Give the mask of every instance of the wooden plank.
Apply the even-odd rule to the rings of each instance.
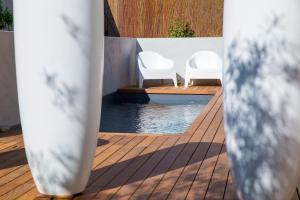
[[[217,113],[214,118],[209,127],[203,131],[198,132],[201,134],[194,135],[198,137],[193,137],[189,143],[173,165],[170,171],[166,173],[163,179],[155,189],[151,195],[151,199],[156,199],[158,198],[163,199],[167,199],[169,194],[172,190],[175,184],[174,195],[171,196],[177,198],[182,197],[181,200],[186,195],[185,191],[188,191],[189,187],[192,183],[196,174],[200,164],[197,160],[203,159],[208,148],[210,147],[210,143],[216,134],[222,120],[222,110],[219,108]],[[180,194],[176,196],[175,193],[180,189]],[[176,182],[180,179],[177,185]],[[202,143],[202,139],[205,143]],[[201,137],[198,136],[201,135]]]
[[[0,170],[0,178],[1,177],[6,176],[4,175],[10,174],[7,180],[17,175],[19,172],[18,170],[22,165],[27,163],[25,154],[24,150],[20,151],[8,153],[10,154],[6,156],[1,155],[1,159],[2,157],[7,160],[1,164],[0,165],[0,169],[2,168],[2,170]],[[109,145],[104,146],[102,145],[100,149],[98,146],[97,151],[99,153],[104,150],[105,150],[106,147],[110,145],[110,146],[114,144],[112,141]],[[112,137],[113,136],[105,136],[102,138],[107,139],[108,139]],[[19,143],[21,144],[20,148],[23,147],[23,142]],[[116,139],[121,138],[121,137],[116,136]],[[17,174],[12,174],[9,173],[15,173]],[[98,143],[101,144],[101,143],[102,142]],[[21,171],[23,169],[22,167]],[[13,166],[11,167],[8,166]]]
[[[95,156],[96,156],[100,154],[110,147],[112,146],[123,138],[124,137],[118,136],[109,135],[105,135],[101,137],[100,140],[101,142],[101,138],[103,141],[105,143],[99,146],[98,145],[95,152]],[[105,142],[108,142],[106,145]]]
[[[91,176],[89,180],[88,185],[92,184],[93,182],[106,172],[109,168],[113,166],[113,164],[117,162],[119,160],[125,155],[132,149],[146,138],[144,137],[134,137],[132,140],[123,146],[117,151],[102,162],[94,168],[93,169]]]
[[[227,175],[229,171],[227,160],[225,143],[224,142],[221,153],[218,159],[216,167],[214,171],[214,173],[209,185],[209,187],[205,196],[205,200],[206,199],[216,200],[223,199],[225,192],[227,180]]]
[[[220,126],[221,121],[216,121],[208,130],[201,141],[189,162],[184,169],[168,197],[168,199],[184,199],[187,195],[191,186],[193,183],[203,164],[209,159],[213,158],[217,158],[222,146],[224,137],[222,130]],[[169,190],[164,193],[168,194]],[[223,112],[220,112],[221,117]],[[222,117],[219,118],[222,120]]]
[[[120,200],[124,199],[128,199],[135,191],[143,181],[145,179],[146,179],[151,172],[157,165],[165,156],[171,149],[172,146],[177,142],[178,138],[176,137],[170,137],[166,142],[159,150],[155,152],[151,158],[130,178],[126,185],[122,186],[118,192],[111,198],[114,199]]]
[[[8,199],[15,199],[19,196],[25,192],[29,190],[35,186],[33,180],[28,180],[30,181],[21,184],[12,189],[8,192],[2,196],[1,195],[0,199],[10,200]]]
[[[5,184],[6,184],[11,181],[23,175],[27,172],[29,171],[29,169],[28,165],[23,165],[25,166],[22,166],[15,170],[10,173],[9,173],[6,175],[1,177],[0,180],[0,187],[1,187]]]
[[[3,144],[16,140],[22,139],[22,134],[16,134],[18,135],[11,133],[10,133],[5,137],[0,137],[0,143]],[[1,136],[3,133],[0,133]]]
[[[17,148],[20,143],[22,143],[22,138],[20,137],[21,138],[16,138],[16,139],[3,144],[0,146],[0,153],[6,152],[7,149],[12,148]]]
[[[152,172],[147,179],[146,178],[131,197],[130,199],[140,199],[138,200],[146,199],[149,197],[155,188],[164,176],[164,175],[169,169],[172,165],[178,156],[182,151],[186,144],[189,140],[191,136],[187,136],[185,137],[181,137],[164,158]]]
[[[20,143],[14,144],[13,145],[6,148],[0,152],[0,166],[2,162],[3,164],[3,161],[7,162],[7,160],[11,158],[14,154],[18,154],[20,152],[24,152],[24,146],[23,141],[18,142]]]
[[[98,142],[98,144],[95,155],[98,155],[114,144],[122,139],[124,137],[109,135],[99,135]],[[18,198],[23,199],[33,199],[39,194],[35,187],[34,187],[27,191],[23,191],[23,195],[22,193]],[[10,173],[12,177],[13,176],[16,176],[16,171],[12,172],[14,173]],[[26,168],[29,170],[28,166],[26,165],[27,166],[22,166],[22,168]]]
[[[115,163],[126,154],[134,147],[144,140],[146,138],[144,137],[129,137],[129,142],[123,146],[115,153],[103,162],[102,161],[101,165],[97,166],[97,169],[99,166],[99,171],[95,172],[96,171],[93,171],[90,179],[89,184],[93,182],[93,180],[95,180],[111,167],[113,163]],[[87,195],[83,195],[77,198],[81,199],[86,199],[88,194],[89,193],[84,193]],[[46,196],[45,198],[47,198]]]
[[[31,179],[32,179],[31,173],[29,172],[26,173],[10,182],[1,187],[0,188],[0,198],[2,198],[2,196],[10,191],[14,190],[14,189],[20,185],[24,184],[25,183]]]
[[[166,88],[164,89],[160,87],[154,87],[150,88],[123,88],[118,90],[118,92],[125,93],[137,93],[156,94],[186,94],[195,95],[213,95],[217,92],[214,90],[203,89],[202,87],[198,87],[197,89],[193,87],[191,88],[187,88],[181,87],[170,89],[171,88]]]
[[[111,180],[109,184],[101,191],[99,191],[97,195],[97,199],[108,200],[106,199],[111,199],[112,196],[124,185],[128,182],[128,181],[137,171],[139,169],[153,156],[157,149],[161,149],[163,144],[167,141],[168,137],[159,137],[137,157],[134,160],[126,169],[119,174],[119,176]]]
[[[193,199],[194,198],[198,198],[203,199],[206,193],[215,168],[217,162],[218,156],[207,156],[210,157],[203,161],[203,162],[199,170],[191,187],[188,193],[187,198]],[[210,152],[209,150],[208,155],[210,154],[212,155],[218,152],[220,155],[221,149],[221,148],[216,147],[214,148],[210,148]]]
[[[7,138],[12,137],[19,137],[21,136],[22,138],[22,132],[20,131],[8,131],[4,132],[1,132],[0,135],[0,141],[6,140]]]
[[[224,200],[238,200],[238,199],[235,188],[232,177],[230,171],[228,174],[227,184],[226,185],[226,189],[224,197]]]
[[[97,178],[83,193],[80,197],[79,199],[89,199],[96,195],[98,191],[99,191],[103,188],[114,178],[130,164],[133,160],[136,157],[149,145],[155,140],[157,136],[148,136],[150,137],[146,137],[146,139],[137,145],[129,152],[122,158],[117,162],[106,172],[102,175]]]
[[[35,187],[32,188],[32,189],[27,192],[23,193],[24,194],[16,198],[18,200],[28,200],[35,199],[39,194],[39,193]]]
[[[297,189],[294,194],[295,195],[293,195],[291,200],[299,200]]]
[[[24,151],[17,152],[13,152],[15,153],[11,154],[11,158],[7,159],[6,161],[1,163],[0,166],[0,177],[4,176],[9,173],[17,169],[23,165],[27,163],[25,153]]]
[[[92,168],[94,169],[95,168],[117,151],[122,147],[131,141],[135,137],[123,137],[122,139],[110,147],[106,149],[103,153],[95,157]]]

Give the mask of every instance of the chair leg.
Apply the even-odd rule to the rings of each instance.
[[[177,78],[178,77],[174,77],[173,80],[174,86],[177,87],[178,87]]]
[[[139,88],[143,88],[143,82],[144,80],[142,76],[140,74],[139,79]]]
[[[188,87],[189,81],[190,83],[190,80],[187,76],[185,79],[185,87]]]

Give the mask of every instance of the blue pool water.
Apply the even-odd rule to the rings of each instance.
[[[137,133],[169,134],[183,133],[192,123],[204,107],[212,97],[211,95],[176,95],[154,94],[135,94],[115,93],[115,94],[105,97],[104,96],[101,117],[101,124],[100,131],[105,132]]]

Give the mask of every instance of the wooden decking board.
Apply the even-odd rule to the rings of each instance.
[[[0,151],[2,152],[6,152],[10,150],[12,147],[13,149],[17,148],[23,143],[22,138],[16,138],[18,139],[2,144],[0,147]]]
[[[140,199],[138,200],[148,199],[148,198],[164,176],[165,173],[169,171],[169,169],[172,165],[178,156],[182,151],[184,147],[188,142],[190,138],[190,137],[186,136],[188,137],[181,137],[168,153],[165,157],[157,166],[149,176],[148,178],[143,181],[143,183],[142,183],[131,197],[131,199]]]
[[[122,147],[128,143],[133,139],[135,138],[134,136],[132,137],[124,137],[116,143],[114,144],[116,145],[111,146],[108,148],[103,152],[99,155],[94,158],[93,166],[92,167],[93,169],[97,169],[97,168],[101,163],[107,159]]]
[[[6,168],[22,165],[27,163],[24,158],[26,157],[24,149],[25,148],[15,149],[14,148],[10,150],[12,151],[4,152],[0,152],[0,158],[1,156],[0,163],[0,170]],[[0,177],[3,175],[2,170],[0,173]]]
[[[238,199],[235,188],[232,177],[231,172],[229,172],[228,178],[226,186],[226,192],[225,190],[224,200],[238,200]]]
[[[123,138],[119,136],[107,135],[98,135],[99,137],[96,151],[95,156],[106,150],[108,148],[121,139]],[[25,191],[17,198],[22,199],[32,199],[39,194],[35,187],[34,187],[27,191]],[[29,169],[28,166],[29,165],[26,165],[27,169]],[[108,140],[110,141],[107,141]]]
[[[0,132],[0,140],[1,144],[2,142],[6,143],[8,141],[14,140],[18,138],[22,138],[22,135],[20,131],[10,131],[6,132]]]
[[[297,190],[296,190],[291,200],[299,200],[299,199],[298,195]]]
[[[219,125],[219,123],[218,122],[216,128],[209,129],[211,128],[209,126],[207,130],[206,127],[199,127],[199,129],[203,129],[202,130],[198,132],[202,134],[194,135],[193,136],[189,142],[189,145],[185,146],[184,150],[182,152],[178,157],[175,162],[167,173],[165,173],[163,178],[159,184],[155,189],[151,195],[151,199],[157,199],[158,197],[162,199],[166,199],[181,175],[186,165],[187,166],[192,165],[192,166],[200,162],[196,162],[193,160],[195,159],[191,160],[195,154],[199,148],[202,149],[201,147],[207,146],[208,147],[210,145],[201,145],[202,140],[206,135],[210,138],[212,138],[217,129]],[[215,117],[218,114],[216,114],[212,112],[209,114],[214,115],[213,120],[220,120]],[[209,135],[205,133],[215,132],[213,134]],[[196,135],[198,139],[196,141]],[[190,161],[195,163],[189,163]],[[195,158],[197,158],[197,156],[194,157]],[[208,118],[206,119],[209,119],[209,115]]]
[[[111,198],[120,188],[128,182],[128,181],[138,170],[140,168],[151,158],[157,149],[161,148],[161,146],[165,143],[168,138],[169,137],[157,137],[155,141],[142,152],[139,157],[136,157],[127,168],[120,172],[119,176],[112,179],[110,183],[102,190],[99,191],[96,197],[96,199],[106,200]]]
[[[27,191],[25,192],[21,195],[16,198],[16,200],[28,200],[35,199],[39,194],[36,188],[34,186],[32,189],[27,192]]]
[[[22,166],[21,166],[15,170],[9,173],[4,176],[3,175],[0,179],[0,187],[4,185],[20,176],[21,176],[27,172],[29,171],[29,169],[28,165],[24,165]]]
[[[223,175],[228,174],[229,170],[227,166],[227,159],[225,155],[225,140],[220,154],[218,157],[216,165],[210,181],[209,184],[208,188],[205,195],[205,199],[215,199],[213,200],[221,199],[224,197],[227,180],[227,177]]]
[[[102,140],[107,141],[108,139],[108,143],[102,142],[105,143],[98,148],[97,146],[95,153],[95,157],[99,155],[106,150],[112,146],[116,143],[120,141],[123,137],[121,136],[117,136],[109,137],[109,135],[105,135],[101,137],[100,136],[100,141]]]
[[[17,153],[12,155],[11,158],[10,158],[4,162],[1,163],[0,168],[0,177],[4,176],[9,173],[17,169],[21,166],[27,164],[25,152],[23,151],[21,151]],[[1,156],[1,152],[0,154]]]
[[[80,199],[85,199],[83,198],[89,199],[96,195],[98,191],[105,187],[110,181],[110,180],[114,178],[125,168],[132,162],[135,157],[139,156],[140,153],[155,140],[156,136],[150,136],[148,137],[147,137],[141,142],[135,146],[132,150],[125,154],[125,156],[120,159],[116,164],[111,166],[107,171],[107,172],[98,177],[80,197]]]
[[[5,170],[1,170],[0,175],[0,186],[19,176],[23,174],[27,171],[29,171],[29,169],[27,165],[26,166],[18,165],[20,162],[21,161],[25,161],[25,160],[22,155],[21,157],[20,157],[20,153],[14,153],[18,155],[17,156],[13,155],[9,155],[12,159],[12,163],[10,159],[9,159],[5,161],[5,164],[17,165],[16,167],[6,168]],[[114,136],[106,136],[105,139],[109,139],[110,138]],[[23,142],[21,146],[20,144],[20,147],[24,148]],[[103,148],[97,148],[97,150],[101,150]],[[23,148],[22,150],[22,154],[23,154],[24,150]],[[1,158],[4,158],[6,156],[1,156]],[[21,159],[16,159],[18,158],[18,156]],[[25,152],[24,155],[25,157]]]
[[[220,154],[218,159],[216,167],[209,185],[209,187],[206,193],[205,198],[206,199],[218,200],[223,198],[224,197],[227,180],[227,176],[224,175],[227,174],[228,174],[229,170],[227,162],[226,152],[225,147],[225,142],[223,146],[221,152],[225,152]]]
[[[0,197],[2,197],[2,196],[10,191],[14,190],[14,189],[20,185],[21,185],[32,179],[31,173],[28,171],[27,173],[23,174],[24,175],[13,180],[2,186],[1,185],[0,192]]]
[[[1,142],[0,140],[1,144],[2,147],[4,144],[10,143],[16,141],[22,141],[23,138],[22,135],[18,135],[14,136],[4,137],[0,138]],[[0,148],[3,149],[3,147]]]
[[[216,155],[211,155],[209,154],[209,150],[214,146],[217,148],[222,145],[218,140],[219,136],[222,135],[220,128],[219,129],[222,119],[222,110],[220,109],[217,114],[214,120],[214,125],[216,126],[210,126],[201,140],[197,148],[193,154],[191,158],[187,164],[184,168],[180,176],[170,192],[168,199],[185,199],[186,196],[199,170],[201,166],[201,165],[208,156],[215,156]],[[177,191],[181,191],[180,193]]]
[[[34,187],[35,187],[34,183],[32,179],[30,179],[30,180],[26,182],[19,185],[3,195],[3,196],[0,197],[0,199],[6,200],[9,199],[15,199],[22,194],[27,191]]]
[[[191,87],[187,89],[165,86],[163,87],[150,87],[146,89],[126,88],[120,92],[145,93],[183,94],[215,94],[209,103],[202,111],[191,126],[184,134],[169,135],[107,133],[100,133],[93,166],[93,170],[87,188],[83,194],[75,196],[74,199],[100,199],[104,200],[115,199],[136,199],[140,200],[147,199],[168,199],[172,200],[181,199],[224,199],[235,200],[237,196],[228,165],[224,142],[224,132],[222,98],[222,89],[217,86]],[[27,164],[22,136],[19,132],[13,131],[7,133],[0,133],[0,199],[21,199],[25,200],[38,199],[51,199],[51,197],[40,195],[34,185],[32,177]],[[292,199],[299,199],[297,189]]]
[[[119,191],[117,191],[115,195],[111,198],[114,199],[129,199],[130,197],[135,191],[143,181],[145,179],[146,179],[151,172],[171,149],[172,146],[177,142],[178,138],[176,137],[170,137],[164,144],[164,145],[159,148],[153,155],[129,180],[126,185],[122,186]]]
[[[214,171],[214,169],[216,165],[218,157],[222,152],[221,153],[222,147],[222,145],[224,141],[224,134],[222,134],[222,126],[220,126],[217,134],[213,141],[213,143],[218,144],[222,144],[220,145],[212,145],[210,146],[205,158],[201,164],[190,188],[187,195],[186,199],[193,199],[197,198],[204,199],[208,186]]]
[[[94,168],[94,170],[92,171],[90,180],[88,184],[90,185],[91,184],[108,170],[115,163],[116,163],[125,155],[132,149],[146,138],[144,137],[132,137],[132,140],[131,140],[119,149],[116,151],[110,156]]]
[[[165,87],[158,87],[152,86],[154,87],[149,87],[141,89],[139,88],[134,87],[130,87],[119,89],[119,92],[132,93],[138,93],[157,94],[199,94],[212,95],[216,93],[219,88],[217,90],[216,88],[211,86],[207,87],[192,87],[186,88],[182,86],[176,88],[171,86]]]

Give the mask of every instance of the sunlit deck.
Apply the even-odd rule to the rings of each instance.
[[[193,87],[188,89],[164,87],[151,87],[145,90],[130,88],[121,89],[122,91],[131,92],[164,93],[207,94],[216,94],[188,130],[183,135],[159,135],[105,133],[99,134],[98,146],[96,151],[93,169],[87,188],[82,194],[72,197],[76,199],[135,199],[139,200],[146,199],[160,200],[167,199],[173,200],[190,199],[237,199],[227,163],[223,122],[222,93],[220,87],[209,86],[205,87]],[[25,157],[22,135],[17,132],[0,134],[0,199],[34,199],[38,198],[47,199],[51,198],[39,194],[35,188]],[[294,198],[299,199],[296,192]]]

